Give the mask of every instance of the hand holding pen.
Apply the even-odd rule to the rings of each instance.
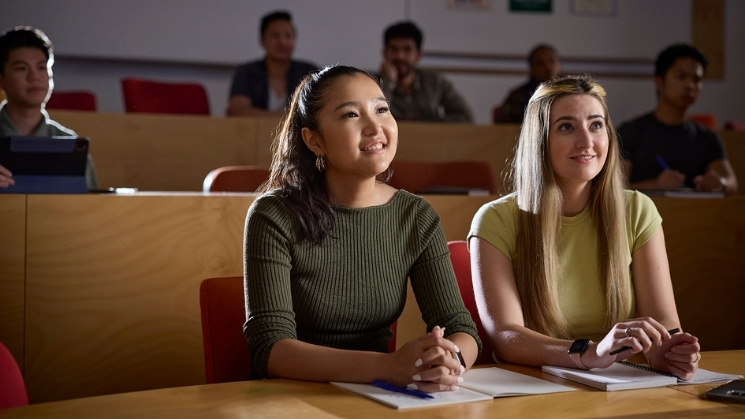
[[[583,364],[590,368],[606,368],[618,360],[624,359],[641,352],[648,353],[658,348],[665,342],[671,339],[670,332],[678,332],[674,329],[669,331],[661,323],[650,317],[632,318],[615,324],[600,342],[591,344],[591,350],[587,350],[582,357]]]
[[[671,168],[663,158],[659,154],[654,158],[663,170],[656,178],[657,188],[663,190],[682,188],[685,184],[685,174]]]
[[[614,350],[609,353],[609,355],[615,355],[633,348],[629,347],[631,346],[624,346],[620,348],[615,350]],[[630,327],[623,332],[625,333],[627,337],[631,337],[634,330]],[[668,330],[668,335],[672,335],[679,332],[681,330],[678,328],[673,328],[675,329]]]

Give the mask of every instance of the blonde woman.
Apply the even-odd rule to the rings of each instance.
[[[686,333],[667,332],[680,327],[673,294],[660,216],[651,200],[638,192],[625,190],[617,136],[609,118],[605,90],[588,76],[563,78],[541,84],[533,95],[527,107],[512,169],[514,192],[485,205],[476,214],[469,234],[474,286],[479,312],[499,360],[535,366],[554,365],[586,369],[607,367],[616,361],[642,352],[653,366],[687,380],[696,371],[700,357],[698,339]]]

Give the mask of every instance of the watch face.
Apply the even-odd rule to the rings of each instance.
[[[574,341],[569,350],[569,353],[577,353],[581,354],[585,352],[589,346],[590,342],[591,342],[590,339],[578,339]]]

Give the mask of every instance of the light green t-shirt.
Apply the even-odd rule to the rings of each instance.
[[[558,256],[560,265],[559,300],[560,309],[576,338],[584,338],[599,339],[607,333],[605,322],[605,299],[602,282],[597,230],[587,206],[579,215],[563,218],[557,242]],[[517,225],[517,200],[515,194],[511,194],[481,206],[473,219],[468,238],[475,236],[482,238],[496,247],[512,261],[515,252]],[[662,220],[652,200],[647,196],[636,191],[626,191],[626,228],[629,247],[627,258],[630,267],[632,254],[648,241],[661,224]],[[633,317],[635,310],[633,291],[628,309],[629,317]]]

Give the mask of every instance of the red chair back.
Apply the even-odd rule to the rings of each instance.
[[[28,405],[29,403],[27,392],[23,376],[15,359],[8,349],[0,342],[0,409]]]
[[[691,120],[701,125],[714,130],[718,130],[718,122],[716,116],[713,114],[706,113],[702,114],[691,114],[686,117]]]
[[[210,278],[201,282],[200,289],[200,305],[206,376],[206,383],[215,383],[247,380],[250,372],[249,352],[247,342],[242,330],[245,319],[245,304],[244,299],[243,276]]]
[[[725,130],[740,131],[745,131],[745,121],[739,120],[731,120],[726,123],[724,128]]]
[[[96,96],[92,92],[84,91],[56,91],[55,89],[44,107],[48,110],[67,110],[90,111],[97,111]]]
[[[388,183],[395,188],[404,189],[413,193],[453,193],[457,190],[464,192],[468,190],[484,190],[491,194],[497,194],[494,176],[490,163],[485,161],[450,161],[436,162],[396,160],[392,163],[393,174]]]
[[[269,179],[270,169],[252,166],[225,166],[213,170],[206,175],[203,184],[203,192],[255,192],[261,184]]]
[[[498,122],[497,120],[499,116],[501,110],[501,106],[497,105],[498,106],[494,106],[492,110],[492,119],[493,123],[497,123]]]
[[[470,254],[468,250],[466,241],[460,240],[447,242],[450,253],[451,262],[453,266],[460,291],[464,304],[470,313],[473,320],[476,325],[479,336],[482,342],[482,351],[474,364],[489,364],[494,363],[492,356],[493,351],[488,336],[483,327],[478,311],[475,300],[472,278],[470,259]]]
[[[159,113],[182,114],[210,115],[210,110],[206,90],[200,83],[176,83],[155,81],[132,78],[126,78],[121,81],[126,113]]]

